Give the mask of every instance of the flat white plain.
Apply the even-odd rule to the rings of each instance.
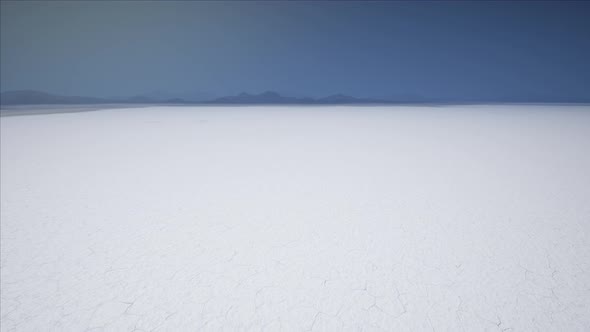
[[[253,330],[281,331],[418,331],[422,330],[483,331],[590,331],[590,107],[586,106],[504,106],[392,107],[153,107],[77,113],[6,117],[1,118],[1,331],[94,330],[121,331]]]

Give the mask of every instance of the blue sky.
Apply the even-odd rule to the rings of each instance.
[[[34,89],[55,93],[100,96],[133,95],[156,90],[173,92],[202,91],[220,95],[271,90],[286,94],[314,96],[341,93],[364,97],[418,96],[454,100],[518,98],[590,98],[590,4],[582,2],[351,2],[244,2],[132,1],[122,2],[26,1],[22,2],[1,1],[1,90]]]

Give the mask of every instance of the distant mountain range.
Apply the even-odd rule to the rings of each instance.
[[[100,98],[73,96],[66,96],[54,95],[43,92],[30,90],[24,90],[20,91],[13,91],[3,92],[0,96],[0,104],[5,105],[35,104],[92,104],[103,103],[106,101]]]
[[[57,95],[35,90],[20,90],[0,93],[0,105],[30,105],[61,104],[65,105],[88,104],[178,104],[201,105],[230,104],[239,105],[275,104],[341,105],[346,104],[391,104],[452,103],[458,104],[465,103],[590,103],[590,98],[567,98],[556,96],[542,97],[538,96],[520,97],[510,97],[491,99],[471,99],[459,98],[451,100],[435,99],[413,96],[401,96],[386,98],[361,98],[340,94],[317,98],[309,98],[283,96],[276,92],[269,91],[258,94],[241,93],[237,95],[214,98],[209,95],[201,93],[186,93],[187,99],[176,97],[172,94],[161,93],[157,92],[130,97],[120,97],[102,98],[82,96],[71,96]],[[203,99],[208,96],[212,99]]]
[[[230,96],[218,98],[208,102],[209,103],[222,104],[360,104],[383,103],[389,103],[390,101],[374,99],[352,97],[340,94],[319,98],[301,98],[281,96],[280,94],[270,91],[259,94],[254,94],[242,93],[236,96]]]
[[[53,104],[109,104],[122,103],[145,104],[157,103],[172,104],[356,104],[387,103],[392,101],[364,98],[358,98],[340,94],[319,98],[300,98],[283,96],[275,92],[269,91],[258,94],[253,94],[243,93],[233,96],[228,96],[202,101],[193,101],[180,98],[166,98],[163,96],[158,97],[153,95],[149,96],[145,95],[130,97],[96,98],[97,97],[55,95],[44,92],[32,90],[20,90],[18,91],[8,91],[0,94],[0,104],[5,105],[30,105]]]
[[[189,102],[200,102],[212,100],[219,96],[214,94],[200,91],[190,91],[172,92],[161,90],[154,90],[149,92],[141,94],[140,97],[144,97],[153,100],[181,100]],[[120,98],[114,98],[117,99],[122,99]]]
[[[5,105],[31,105],[54,104],[62,104],[66,105],[79,104],[100,104],[123,103],[169,103],[182,102],[184,101],[179,99],[159,100],[143,96],[137,96],[125,98],[103,98],[80,96],[69,96],[57,95],[35,90],[20,90],[18,91],[8,91],[0,94],[0,104]]]

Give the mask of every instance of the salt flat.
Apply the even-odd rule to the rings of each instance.
[[[305,331],[447,331],[589,331],[590,327],[590,106],[517,106],[410,107],[154,107],[1,118],[1,331],[95,330],[120,331],[266,330]]]

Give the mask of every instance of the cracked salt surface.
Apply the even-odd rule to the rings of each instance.
[[[590,329],[590,107],[584,106],[501,106],[419,107],[156,107],[79,113],[8,117],[1,119],[1,331],[184,331],[193,330],[380,331],[430,330],[477,331],[581,331]]]

